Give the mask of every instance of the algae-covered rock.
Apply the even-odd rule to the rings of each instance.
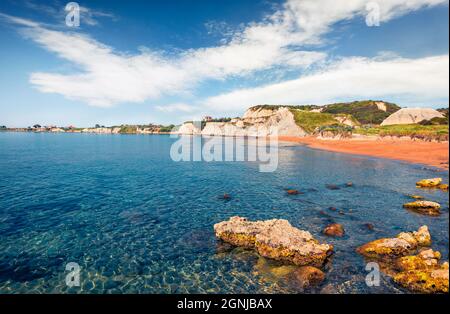
[[[449,272],[448,267],[443,264],[437,268],[416,269],[404,271],[399,273],[393,277],[394,281],[407,289],[413,292],[426,293],[448,293],[449,289]]]
[[[394,238],[383,238],[365,244],[356,249],[358,253],[369,258],[383,259],[384,258],[395,258],[408,255],[409,254],[420,246],[427,246],[431,244],[431,237],[426,226],[421,226],[417,232],[402,232]]]
[[[261,256],[273,259],[292,263],[299,266],[308,265],[320,267],[324,264],[327,258],[333,252],[333,246],[328,244],[320,244],[309,232],[298,229],[290,225],[287,220],[279,219],[275,219],[264,221],[258,221],[252,222],[240,217],[233,217],[228,220],[214,225],[215,234],[220,239],[238,246],[243,246],[249,248],[254,248]]]
[[[440,258],[441,258],[441,254],[437,251],[433,251],[432,249],[428,249],[420,252],[419,254],[410,256],[406,256],[398,258],[395,262],[395,268],[401,271],[415,270],[418,269],[426,269],[437,266]]]
[[[324,228],[323,233],[328,236],[339,237],[343,237],[345,233],[344,229],[342,225],[337,223],[334,223],[329,225]]]
[[[421,201],[416,201],[404,204],[403,207],[425,215],[436,216],[440,215],[440,204],[435,202],[430,201],[426,201],[420,200]]]
[[[434,178],[430,179],[424,179],[417,182],[416,181],[416,186],[419,187],[436,187],[440,185],[442,181],[442,178]]]
[[[417,242],[419,246],[430,246],[432,241],[431,240],[431,236],[429,232],[428,228],[425,224],[424,226],[422,226],[416,231],[412,232],[413,237],[414,237]]]

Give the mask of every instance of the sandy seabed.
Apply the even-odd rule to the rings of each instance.
[[[280,136],[277,140],[297,143],[306,145],[312,148],[336,152],[362,155],[392,159],[400,160],[413,163],[423,164],[449,170],[449,142],[428,142],[419,140],[399,139],[341,139],[337,140],[333,139],[319,139],[315,137],[298,137]]]

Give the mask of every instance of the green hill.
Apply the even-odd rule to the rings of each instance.
[[[309,111],[316,109],[322,109],[322,113],[337,115],[341,114],[350,115],[361,124],[372,124],[379,125],[386,118],[393,113],[401,109],[397,104],[381,101],[365,100],[363,101],[358,101],[342,103],[327,104],[322,106],[314,105],[259,105],[250,108],[254,110],[259,109],[268,109],[275,110],[281,107],[286,107],[290,109],[295,109]],[[377,105],[378,101],[382,103],[386,106],[386,111],[379,109]]]
[[[362,124],[379,124],[391,114],[397,111],[401,108],[395,104],[386,102],[383,102],[386,107],[386,111],[380,110],[377,105],[377,101],[367,100],[365,101],[358,101],[346,103],[340,103],[325,105],[322,112],[326,113],[337,114],[349,114],[351,115]]]

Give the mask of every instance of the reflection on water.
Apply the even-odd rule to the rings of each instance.
[[[448,183],[447,173],[437,173],[419,166],[386,160],[332,153],[291,145],[279,149],[279,163],[276,172],[264,173],[258,172],[258,162],[173,162],[170,157],[170,146],[176,140],[166,136],[137,136],[70,134],[36,134],[0,133],[0,292],[62,293],[264,293],[268,292],[295,293],[301,292],[300,288],[284,276],[292,267],[261,258],[255,252],[234,247],[215,241],[212,225],[235,214],[253,219],[287,218],[294,226],[310,231],[319,240],[333,244],[336,252],[326,268],[326,280],[321,286],[304,292],[373,293],[403,293],[384,275],[380,287],[367,287],[363,281],[366,273],[364,260],[353,251],[357,246],[380,237],[393,236],[403,230],[415,230],[422,224],[428,225],[433,238],[433,249],[441,251],[444,260],[448,260],[448,194],[441,191],[417,190],[414,183],[421,178],[440,176]],[[443,205],[442,216],[428,217],[405,211],[401,205],[410,199],[405,194],[420,194]],[[81,266],[81,287],[68,288],[65,284],[65,264],[75,262]],[[345,227],[346,235],[342,239],[327,238],[320,232],[329,222],[339,222]],[[299,189],[303,194],[287,197],[285,188]],[[340,189],[328,189],[325,185],[336,185]],[[231,199],[223,199],[224,193],[230,194]],[[351,188],[344,184],[350,181],[354,183]]]

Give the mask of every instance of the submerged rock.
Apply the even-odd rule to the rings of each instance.
[[[417,182],[416,181],[416,186],[419,187],[437,187],[441,184],[442,180],[442,178],[433,178],[429,179],[424,179]]]
[[[275,219],[263,221],[257,221],[253,222],[241,217],[235,216],[226,221],[221,222],[214,225],[215,233],[218,238],[235,245],[250,248],[254,248],[261,256],[291,263],[301,266],[307,265],[321,267],[333,250],[333,246],[328,244],[320,244],[309,232],[298,229],[292,226],[287,220],[279,219]]]
[[[315,267],[309,266],[305,266],[301,267],[292,274],[295,280],[303,289],[318,285],[324,281],[325,277],[325,273],[319,269]]]
[[[431,237],[426,226],[421,226],[417,232],[402,232],[394,238],[384,238],[373,241],[356,248],[358,253],[369,258],[383,259],[384,258],[395,258],[408,255],[409,254],[420,246],[429,246],[431,243]]]
[[[344,229],[342,225],[337,223],[333,223],[333,224],[328,225],[323,231],[324,234],[328,236],[341,237],[343,237],[345,233]]]
[[[410,197],[417,200],[421,200],[425,198],[424,197],[419,195],[407,195]]]
[[[404,204],[403,207],[425,215],[436,216],[440,215],[440,204],[435,202],[430,201],[426,201],[420,200],[421,201],[416,201]]]
[[[374,225],[371,223],[365,223],[364,222],[363,227],[370,231],[373,231],[374,229]]]
[[[231,200],[231,195],[227,193],[224,193],[223,195],[219,197],[220,199],[227,200]]]
[[[332,190],[339,190],[340,188],[339,186],[332,184],[327,184],[326,187],[327,189]]]

